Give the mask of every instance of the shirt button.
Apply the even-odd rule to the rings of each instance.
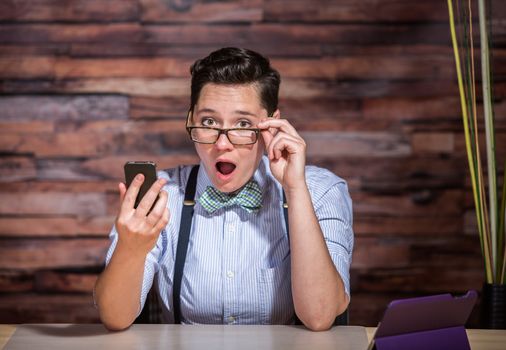
[[[235,322],[235,317],[231,316],[229,316],[228,319],[228,323],[231,324]]]
[[[229,226],[229,231],[230,233],[234,233],[235,231],[235,225],[231,224]]]
[[[233,278],[235,275],[233,271],[229,270],[226,274],[228,278]]]

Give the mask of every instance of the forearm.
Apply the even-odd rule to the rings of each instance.
[[[115,330],[119,330],[124,329],[130,326],[134,320],[140,308],[140,299],[146,254],[124,250],[118,245],[108,265],[98,279],[95,286],[95,295],[101,320],[108,329]]]
[[[316,330],[328,329],[336,317],[346,309],[348,301],[342,280],[333,263],[312,205],[311,199],[308,189],[305,185],[286,194],[289,208],[289,222],[290,234],[292,291],[296,313],[303,323],[311,329]]]

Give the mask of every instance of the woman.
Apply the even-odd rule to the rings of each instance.
[[[291,124],[281,116],[278,106],[279,75],[264,57],[253,51],[235,48],[224,48],[212,53],[192,66],[191,104],[187,122],[187,127],[201,161],[196,174],[196,202],[190,224],[189,243],[180,287],[174,296],[174,271],[183,203],[192,166],[184,166],[159,172],[158,179],[135,210],[133,203],[144,178],[139,174],[128,189],[122,182],[119,186],[121,207],[111,234],[112,243],[107,258],[107,267],[96,282],[95,295],[101,318],[107,328],[117,330],[129,327],[141,311],[149,291],[153,285],[158,292],[165,322],[235,324],[292,324],[297,316],[310,330],[324,330],[330,328],[336,316],[346,310],[349,300],[349,269],[353,244],[351,200],[345,182],[327,170],[305,165],[306,144]],[[284,194],[288,205],[286,226],[283,212]],[[180,297],[175,306],[172,297]],[[158,196],[155,206],[149,211]]]

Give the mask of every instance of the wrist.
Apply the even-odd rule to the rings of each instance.
[[[305,181],[301,181],[296,184],[294,184],[290,186],[286,186],[286,188],[284,188],[285,194],[287,198],[287,201],[291,202],[290,201],[295,199],[299,199],[303,197],[309,196],[309,191],[307,185]]]
[[[116,257],[117,260],[133,262],[136,261],[144,261],[146,257],[149,252],[139,247],[134,247],[128,242],[123,242],[120,238],[115,248],[113,257]]]

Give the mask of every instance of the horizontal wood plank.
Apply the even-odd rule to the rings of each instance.
[[[248,26],[239,26],[222,24],[210,26],[199,24],[186,24],[175,26],[143,25],[136,23],[107,24],[37,24],[29,25],[7,24],[0,27],[0,41],[6,44],[25,43],[83,43],[92,42],[147,43],[165,43],[194,45],[239,46],[250,44],[270,43],[281,42],[306,44],[310,43],[367,45],[382,44],[409,44],[415,41],[421,44],[448,44],[450,40],[447,24],[427,24],[421,29],[414,26],[404,25],[362,25],[358,24],[342,25],[332,24],[307,26],[300,24],[259,23]],[[501,22],[497,22],[496,42],[503,43],[506,38]]]
[[[97,216],[87,217],[65,216],[51,216],[47,217],[41,216],[35,217],[25,216],[17,217],[0,217],[0,237],[65,237],[94,236],[107,237],[115,218],[112,216]],[[48,194],[49,201],[51,194]]]
[[[354,1],[337,1],[321,0],[313,1],[312,6],[307,6],[307,2],[303,0],[297,0],[288,2],[281,0],[275,0],[271,1],[266,1],[264,5],[265,13],[265,19],[272,21],[289,21],[326,22],[330,21],[349,22],[409,22],[432,21],[447,21],[447,9],[446,4],[436,0],[428,0],[421,2],[415,0],[395,1],[387,1],[363,0],[358,2]]]
[[[178,166],[179,165],[190,165],[199,163],[199,157],[194,153],[183,153],[179,154],[164,155],[140,154],[133,154],[129,156],[106,157],[91,159],[83,163],[83,168],[93,173],[102,175],[104,178],[113,179],[120,179],[124,178],[123,167],[126,161],[133,160],[151,160],[157,163],[157,169],[166,169]]]
[[[97,78],[105,76],[113,78],[138,77],[155,77],[159,78],[168,77],[190,77],[189,68],[195,59],[177,58],[129,58],[91,59],[79,58],[75,59],[37,56],[29,57],[0,57],[0,78],[60,79],[83,78]],[[338,79],[360,79],[366,76],[370,79],[404,79],[408,76],[412,79],[451,79],[455,75],[453,58],[451,56],[435,57],[428,56],[410,57],[380,55],[370,57],[343,57],[304,59],[272,59],[272,66],[277,68],[282,76],[287,78]],[[505,61],[497,62],[498,67],[504,66]]]
[[[181,44],[168,42],[163,43],[124,43],[120,42],[110,43],[91,42],[89,43],[74,43],[67,45],[62,43],[58,44],[44,45],[36,44],[32,45],[30,50],[16,44],[6,45],[0,45],[0,55],[2,47],[7,55],[7,53],[17,54],[15,53],[40,54],[68,52],[69,56],[76,57],[184,57],[193,59],[203,57],[216,50],[217,46],[212,44],[202,44],[198,46]],[[268,43],[250,43],[244,46],[256,51],[261,52],[269,57],[319,57],[328,51],[330,55],[331,50],[324,49],[323,45],[308,43],[301,44],[293,43]]]
[[[189,139],[183,123],[179,121],[178,128],[167,130],[154,129],[156,125],[147,125],[146,129],[152,130],[144,132],[140,129],[127,129],[128,123],[116,130],[106,128],[101,130],[87,130],[69,131],[47,134],[40,133],[36,139],[32,134],[0,134],[3,138],[0,142],[0,152],[5,152],[27,154],[33,154],[39,157],[97,157],[107,154],[125,154],[136,152],[144,152],[148,154],[158,155],[170,152],[176,152],[181,153],[193,150],[193,143]],[[170,127],[172,123],[164,121],[157,124],[163,126]]]
[[[433,132],[428,132],[424,133],[416,133],[411,136],[411,142],[412,148],[414,153],[429,153],[448,154],[452,154],[454,150],[455,146],[455,138],[453,133]]]
[[[357,237],[355,241],[355,245],[353,254],[353,258],[351,266],[355,269],[364,268],[396,268],[409,266],[410,262],[410,258],[409,254],[410,246],[399,241],[389,241],[365,237]]]
[[[22,133],[27,133],[36,134],[40,132],[45,133],[50,133],[55,131],[55,123],[50,121],[31,120],[19,121],[12,121],[0,121],[0,131],[5,134]]]
[[[67,214],[72,215],[88,216],[103,215],[106,211],[106,198],[104,193],[82,193],[46,192],[23,192],[19,193],[7,192],[1,192],[2,201],[0,201],[0,215],[42,215],[46,214],[63,215]]]
[[[5,323],[96,323],[100,322],[97,309],[93,305],[93,299],[91,293],[83,295],[75,295],[55,294],[51,295],[28,293],[13,295],[5,295],[0,298],[0,322]]]
[[[41,292],[79,293],[89,293],[92,291],[98,276],[96,274],[63,272],[59,272],[47,270],[36,272],[35,277],[35,285],[36,291]]]
[[[142,15],[141,17],[143,22],[168,23],[191,22],[207,22],[211,23],[220,22],[256,22],[261,20],[263,16],[263,12],[262,5],[265,0],[248,0],[228,1],[220,0],[211,2],[200,0],[188,2],[180,1],[146,0],[140,0],[140,5],[142,9]]]
[[[69,133],[54,133],[50,134],[42,134],[35,138],[31,135],[15,134],[7,135],[3,135],[0,144],[0,152],[21,153],[28,153],[33,154],[39,157],[53,157],[57,156],[78,157],[87,157],[107,152],[110,148],[115,146],[111,135],[107,136],[103,134],[101,138],[97,138],[98,135],[93,133],[83,133],[79,134]]]
[[[317,165],[328,169],[348,180],[355,178],[360,179],[360,189],[365,192],[371,193],[397,195],[412,191],[447,188],[462,188],[464,183],[463,177],[465,173],[464,167],[467,160],[463,157],[457,157],[441,158],[437,155],[410,155],[403,157],[383,157],[379,159],[371,155],[367,157],[335,157],[331,155],[324,157],[312,156],[308,157],[308,163]],[[367,169],[357,173],[356,169]]]
[[[453,235],[462,234],[463,230],[463,226],[461,216],[442,216],[420,217],[386,217],[368,216],[364,214],[357,214],[354,218],[354,224],[353,226],[355,235],[393,235],[397,236],[404,235]]]
[[[482,268],[474,268],[464,269],[456,267],[442,269],[441,267],[421,267],[417,268],[395,269],[353,270],[352,275],[352,287],[356,292],[365,291],[369,291],[379,293],[384,293],[413,292],[430,294],[445,293],[459,293],[466,290],[480,290],[484,277]]]
[[[126,119],[128,116],[128,99],[123,96],[108,96],[94,95],[72,96],[46,96],[30,95],[28,96],[0,96],[0,121],[4,122],[9,121],[15,122],[26,121],[83,120],[108,119]]]
[[[411,265],[413,268],[418,267],[431,267],[458,268],[464,271],[466,270],[482,268],[482,263],[481,250],[478,236],[467,235],[463,234],[455,237],[445,236],[441,236],[436,239],[428,240],[421,240],[411,244]]]
[[[402,195],[373,195],[365,193],[354,193],[354,202],[355,200],[354,210],[356,213],[383,216],[414,216],[416,217],[442,215],[461,215],[463,212],[463,201],[464,195],[462,191],[456,190],[447,190],[422,192],[403,193]]]
[[[372,154],[379,157],[401,157],[411,154],[411,147],[400,135],[378,132],[326,132],[321,131],[319,132],[305,132],[301,133],[307,144],[307,152],[308,156],[328,156],[330,155],[338,157],[359,157],[364,156],[368,157]]]
[[[2,238],[0,241],[0,266],[5,269],[22,270],[44,269],[57,268],[80,268],[89,267],[100,268],[105,263],[105,255],[109,244],[109,240],[105,238],[96,239],[88,238],[82,238],[70,240],[64,239],[12,239]]]
[[[24,157],[15,156],[11,157],[0,157],[0,182],[8,182],[33,179],[37,177],[37,171],[35,161],[32,157]]]
[[[179,119],[183,121],[186,119],[186,115],[189,109],[190,102],[189,98],[166,98],[144,97],[132,96],[129,100],[130,107],[129,112],[129,117],[133,119],[169,118],[174,119]]]
[[[86,181],[35,181],[31,180],[6,183],[0,183],[0,192],[4,193],[31,192],[60,192],[74,194],[84,193],[88,192],[103,193],[110,191],[117,191],[117,182],[114,180],[100,179],[102,180]]]
[[[34,277],[32,273],[14,271],[10,271],[2,269],[0,272],[0,290],[4,293],[16,293],[29,292],[34,290],[35,283],[34,282]]]
[[[280,90],[280,98],[334,98],[338,99],[392,97],[407,98],[427,98],[453,96],[459,91],[455,81],[441,81],[434,86],[434,82],[424,81],[414,81],[410,82],[400,81],[343,81],[313,80],[288,78],[283,80]],[[145,97],[180,97],[189,98],[189,80],[182,78],[163,78],[158,79],[142,78],[100,78],[94,79],[64,80],[60,81],[44,80],[4,80],[0,82],[0,92],[23,94],[38,92],[45,93],[85,93],[124,94]],[[495,96],[500,99],[506,97],[506,82],[497,82],[495,86]]]
[[[35,1],[25,0],[5,0],[0,3],[0,20],[5,21],[30,22],[34,21],[39,22],[64,21],[80,22],[87,21],[97,22],[116,21],[130,21],[139,19],[139,9],[137,0],[110,0],[106,2],[99,0],[67,0],[63,1],[51,0],[39,0]]]

